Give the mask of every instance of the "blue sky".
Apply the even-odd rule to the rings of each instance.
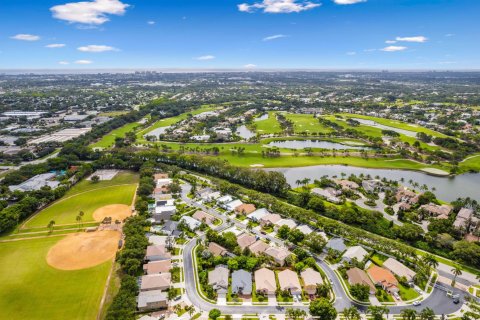
[[[101,0],[76,2],[76,0],[1,0],[0,5],[0,69],[33,68],[233,68],[250,69],[275,68],[378,69],[480,69],[480,0],[229,0]]]

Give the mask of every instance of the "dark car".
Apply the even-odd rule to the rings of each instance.
[[[460,302],[459,298],[454,298],[453,301],[454,304],[458,304]]]

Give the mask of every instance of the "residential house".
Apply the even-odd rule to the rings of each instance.
[[[316,294],[317,286],[322,284],[324,283],[323,279],[321,275],[318,271],[316,271],[311,268],[308,268],[301,272],[301,277],[303,280],[304,286],[304,290],[310,295],[314,295]]]
[[[153,290],[149,291],[143,291],[139,293],[137,301],[137,308],[140,312],[144,312],[161,309],[168,308],[168,299],[166,294],[160,290]]]
[[[270,214],[267,209],[263,208],[260,208],[249,214],[247,216],[248,219],[254,222],[258,222],[265,216]]]
[[[301,225],[296,228],[298,230],[305,235],[307,235],[313,232],[313,229],[307,225]]]
[[[251,245],[256,242],[256,237],[252,235],[247,233],[244,233],[237,237],[237,242],[243,252],[243,250]]]
[[[346,252],[343,255],[342,260],[349,262],[355,259],[359,262],[363,262],[368,253],[363,247],[359,246],[354,246],[349,248],[348,248]]]
[[[233,211],[239,206],[243,204],[243,202],[242,201],[237,199],[238,200],[234,200],[223,205],[224,210]]]
[[[170,288],[171,284],[171,274],[169,273],[160,273],[162,274],[157,274],[145,275],[141,277],[140,291],[162,290],[166,290]]]
[[[245,203],[240,205],[235,208],[235,212],[239,214],[247,215],[255,211],[256,209],[256,207],[252,204],[245,204]]]
[[[214,242],[210,242],[208,246],[208,250],[212,255],[216,257],[219,256],[223,256],[227,254],[228,252],[228,250],[218,244]]]
[[[331,238],[327,243],[325,247],[327,250],[330,249],[337,251],[341,253],[345,251],[347,248],[342,238]]]
[[[404,187],[397,189],[397,191],[395,197],[397,203],[400,202],[411,204],[417,204],[419,200],[420,194],[418,194]]]
[[[392,258],[388,258],[383,264],[383,267],[390,271],[399,277],[405,277],[409,282],[413,282],[414,279],[416,275],[416,273],[412,270],[397,260]]]
[[[222,265],[217,265],[216,268],[208,273],[208,285],[212,285],[213,289],[217,291],[217,293],[227,293],[228,289],[229,281],[229,270],[226,266]]]
[[[362,182],[362,186],[365,191],[370,192],[374,192],[378,190],[382,190],[383,188],[383,184],[380,180],[376,179],[371,179],[373,180],[363,180]]]
[[[276,284],[275,275],[273,271],[266,268],[262,268],[254,272],[256,291],[259,292],[269,295],[271,295],[275,294],[276,288]]]
[[[246,295],[250,295],[252,292],[252,277],[251,273],[244,270],[237,270],[232,273],[232,293],[235,294]]]
[[[170,258],[165,260],[157,261],[153,261],[143,265],[143,269],[146,274],[152,274],[165,273],[169,272],[172,267]]]
[[[301,295],[302,291],[300,283],[298,278],[297,273],[289,269],[286,269],[278,273],[278,278],[280,289],[283,291],[288,291],[293,295]]]
[[[208,199],[209,195],[214,192],[211,188],[207,187],[196,191],[196,196],[200,198],[205,200]]]
[[[225,195],[221,197],[220,196],[217,200],[217,203],[222,204],[228,203],[232,201],[233,201],[233,197],[230,195]]]
[[[453,224],[454,228],[458,230],[464,230],[468,232],[473,232],[477,227],[480,221],[474,214],[474,210],[466,208],[461,208],[457,215],[455,220]]]
[[[155,181],[159,180],[168,179],[169,177],[168,173],[156,173],[158,174],[154,174],[154,179]]]
[[[313,188],[312,190],[311,188],[311,193],[321,197],[332,203],[339,203],[343,200],[337,197],[341,194],[341,191],[331,188],[321,189],[323,188]]]
[[[359,187],[359,185],[355,182],[348,180],[341,180],[337,181],[337,183],[342,189],[347,190],[357,190]]]
[[[347,271],[348,280],[350,285],[355,285],[357,284],[364,285],[368,286],[370,290],[370,294],[375,294],[376,290],[375,286],[372,281],[368,276],[365,271],[360,269],[356,267],[355,267],[348,270]]]
[[[265,251],[264,253],[268,256],[272,257],[275,262],[281,266],[283,266],[285,263],[286,258],[291,255],[290,251],[287,249],[283,247],[268,247]]]
[[[181,236],[182,232],[178,230],[178,225],[180,224],[176,221],[173,221],[169,220],[167,221],[166,221],[161,230],[161,231],[169,236],[177,237]]]
[[[419,211],[430,216],[437,219],[448,219],[449,216],[452,211],[452,207],[450,205],[442,204],[444,205],[439,205],[431,203],[420,206]]]
[[[367,274],[375,285],[380,286],[385,290],[390,293],[399,292],[398,286],[398,282],[394,275],[388,270],[377,266],[373,265],[367,270]]]
[[[204,223],[208,225],[212,225],[215,220],[215,217],[212,216],[203,211],[199,210],[195,212],[192,217],[196,220],[197,220]]]
[[[265,252],[270,246],[266,243],[263,241],[259,239],[251,245],[249,247],[250,252],[255,255],[257,255]]]
[[[163,245],[168,247],[169,245],[173,245],[174,240],[173,238],[168,236],[150,235],[148,238],[149,243],[153,245]]]
[[[290,229],[295,229],[297,225],[297,224],[294,220],[290,219],[282,219],[275,223],[275,229],[277,229],[285,225],[286,226]]]
[[[201,222],[189,216],[182,216],[180,220],[181,224],[183,222],[187,226],[189,230],[193,232],[194,231],[200,227],[201,223]]]
[[[283,218],[278,214],[268,214],[260,219],[260,224],[262,227],[274,225],[275,224]]]
[[[148,261],[157,261],[169,259],[171,258],[171,253],[167,250],[165,245],[151,245],[147,247],[146,255],[145,259]]]
[[[161,223],[167,220],[170,220],[172,216],[176,213],[176,207],[173,199],[169,199],[171,200],[160,200],[156,202],[155,212],[153,213],[152,217],[154,218],[157,223]]]

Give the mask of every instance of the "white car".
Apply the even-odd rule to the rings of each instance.
[[[419,301],[414,301],[413,304],[413,306],[417,306],[421,305],[421,302]]]

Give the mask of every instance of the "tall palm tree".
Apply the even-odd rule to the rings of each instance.
[[[462,275],[463,272],[462,272],[461,268],[457,265],[456,264],[452,270],[451,270],[454,276],[454,278],[452,282],[452,285],[453,287],[456,281],[457,276]]]
[[[52,233],[54,228],[55,222],[56,221],[52,220],[48,223],[47,228],[49,228],[49,233]]]
[[[345,308],[343,311],[344,318],[347,320],[360,320],[361,318],[361,316],[358,310],[355,306],[353,306],[349,308]]]
[[[434,320],[435,318],[435,314],[433,310],[427,307],[428,308],[423,309],[420,313],[420,319],[423,320]]]
[[[401,311],[401,316],[403,320],[415,320],[417,315],[417,312],[415,310],[411,309],[405,309]]]

